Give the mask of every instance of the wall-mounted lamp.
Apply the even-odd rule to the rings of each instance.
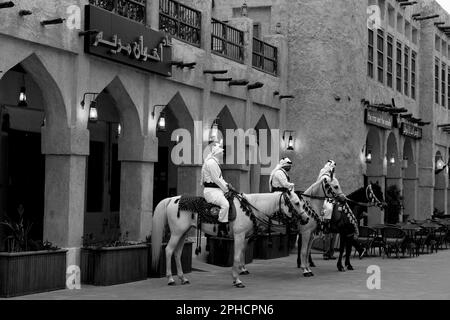
[[[117,133],[119,137],[120,136],[122,132],[122,127],[120,123],[118,123],[117,129]]]
[[[219,118],[216,118],[213,122],[211,126],[209,137],[209,143],[216,141],[218,141],[219,125]]]
[[[9,8],[10,8],[14,7],[14,3],[12,1],[8,1],[6,2],[1,2],[0,5],[0,9]]]
[[[392,165],[394,165],[396,162],[395,156],[393,155],[392,155],[389,160],[389,163]]]
[[[95,96],[94,97],[94,99],[90,102],[89,113],[89,122],[95,123],[98,119],[97,102],[95,101],[97,96],[99,93],[88,92],[83,95],[83,98],[80,104],[81,104],[83,111],[84,109],[86,96],[89,95]]]
[[[19,94],[19,99],[18,106],[22,107],[26,107],[28,105],[27,102],[26,92],[25,81],[25,75],[23,75],[22,80],[22,85]]]
[[[372,161],[372,151],[370,150],[368,150],[366,156],[366,163],[371,163]]]
[[[289,135],[289,137],[286,144],[286,150],[291,151],[295,150],[294,149],[295,138],[293,136],[295,135],[295,131],[287,130],[285,130],[282,138],[284,142],[287,135],[288,133]]]
[[[153,106],[153,110],[151,114],[153,119],[155,118],[155,109],[158,107],[162,107],[157,124],[157,130],[162,132],[166,131],[166,121],[165,114],[163,111],[163,109],[168,105],[163,105],[159,104],[161,105],[155,105]]]
[[[439,174],[441,172],[447,167],[448,167],[449,163],[445,163],[442,158],[440,158],[436,161],[436,165],[435,174]]]
[[[405,156],[403,158],[403,168],[407,168],[408,166],[408,158],[409,157]]]
[[[241,8],[241,16],[246,17],[248,16],[248,7],[246,3],[244,2]]]

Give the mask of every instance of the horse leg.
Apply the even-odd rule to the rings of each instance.
[[[183,249],[188,232],[186,232],[181,236],[177,246],[174,252],[175,259],[177,271],[177,275],[180,280],[182,285],[188,284],[190,283],[189,281],[184,275],[182,267],[181,258]]]
[[[245,239],[244,241],[244,245],[243,249],[241,253],[241,264],[239,270],[240,268],[240,275],[248,275],[249,273],[245,266],[245,254],[248,243],[248,239]]]
[[[168,285],[173,285],[176,283],[175,282],[172,275],[171,264],[171,260],[173,253],[175,249],[179,243],[180,239],[180,236],[176,234],[172,234],[168,243],[165,249],[166,257],[166,276],[168,279]]]
[[[302,236],[299,232],[297,247],[298,247],[297,254],[297,268],[300,268],[301,266],[301,256],[302,240]]]
[[[234,234],[234,261],[232,269],[233,285],[238,288],[244,288],[245,286],[239,278],[239,267],[241,263],[241,255],[244,247],[245,237],[245,232],[243,232],[239,234]]]
[[[311,253],[312,246],[314,238],[311,236],[308,243],[307,255],[308,259],[308,270],[311,276],[313,276],[312,270],[309,268],[313,266],[310,263],[312,262]],[[313,264],[315,267],[314,263]]]
[[[346,240],[346,236],[342,233],[340,233],[340,242],[339,253],[339,257],[337,263],[337,267],[339,271],[344,272],[345,270],[343,266],[342,265],[342,258],[347,239]]]
[[[313,262],[311,252],[310,252],[308,256],[309,262],[310,267],[316,267],[315,263]]]
[[[348,271],[349,270],[354,270],[354,269],[350,263],[350,257],[352,249],[353,243],[353,235],[349,235],[351,236],[347,236],[346,243],[346,252],[345,265]]]
[[[311,275],[310,271],[308,271],[308,258],[307,260],[308,253],[309,239],[311,236],[311,231],[307,231],[301,234],[302,241],[301,239],[301,268],[303,269],[303,273],[304,277],[310,277]]]

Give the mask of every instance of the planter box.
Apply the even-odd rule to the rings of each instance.
[[[85,284],[91,284],[99,286],[105,286],[143,280],[147,279],[147,272],[148,250],[147,245],[134,245],[130,246],[105,248],[82,248],[81,253],[81,282]]]
[[[156,272],[151,271],[152,259],[152,249],[151,244],[148,244],[148,277],[157,278],[161,278],[166,276],[166,263],[165,250],[167,243],[163,243],[161,247],[161,252],[159,260],[158,268]],[[186,241],[183,248],[181,259],[181,262],[184,275],[185,274],[192,272],[192,252],[193,242],[189,241]],[[176,265],[174,256],[172,256],[171,266],[173,275],[177,275],[176,269]]]
[[[265,234],[260,236],[256,239],[255,246],[254,259],[272,259],[289,256],[289,246],[288,235],[284,234],[276,233],[269,234]]]
[[[44,251],[11,253],[0,253],[0,297],[10,297],[50,291],[64,289],[66,285],[66,250],[58,250],[54,251]]]
[[[234,240],[229,238],[213,237],[208,237],[209,253],[207,259],[207,263],[219,266],[226,267],[232,267],[234,260]],[[245,264],[249,264],[253,261],[253,257],[254,241],[248,242],[245,254]]]

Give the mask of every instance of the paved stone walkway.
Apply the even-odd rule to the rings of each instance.
[[[292,253],[289,257],[271,260],[255,260],[247,266],[251,274],[241,278],[247,287],[243,289],[234,288],[231,284],[230,268],[216,267],[193,259],[194,268],[201,271],[195,271],[187,275],[191,282],[190,285],[183,286],[178,283],[173,287],[166,286],[166,278],[145,280],[138,282],[106,287],[82,286],[82,290],[64,290],[15,298],[16,299],[125,299],[152,299],[178,299],[182,300],[201,299],[245,299],[276,299],[379,299],[450,299],[450,250],[443,250],[438,253],[426,254],[419,257],[398,259],[394,258],[369,257],[362,260],[355,259],[351,261],[356,270],[339,273],[336,268],[336,261],[324,261],[319,254],[312,255],[318,267],[314,268],[315,277],[304,278],[296,267],[296,255]],[[369,276],[366,272],[369,265],[378,265],[381,269],[381,290],[369,290],[365,284]]]

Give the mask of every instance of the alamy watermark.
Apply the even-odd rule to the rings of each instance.
[[[367,267],[367,269],[366,273],[370,275],[366,281],[366,285],[369,290],[380,290],[381,288],[381,270],[379,266],[375,265],[371,265]]]
[[[171,160],[176,165],[202,165],[206,157],[211,151],[211,145],[216,143],[223,144],[225,151],[224,164],[245,165],[261,165],[261,174],[269,174],[273,168],[279,161],[281,142],[279,129],[259,129],[261,130],[250,129],[245,131],[242,129],[227,129],[222,131],[218,130],[211,136],[211,130],[204,130],[202,121],[194,121],[193,137],[189,130],[181,128],[173,131],[171,135],[171,141],[177,142],[173,148],[171,154]],[[205,141],[211,142],[204,148]]]

